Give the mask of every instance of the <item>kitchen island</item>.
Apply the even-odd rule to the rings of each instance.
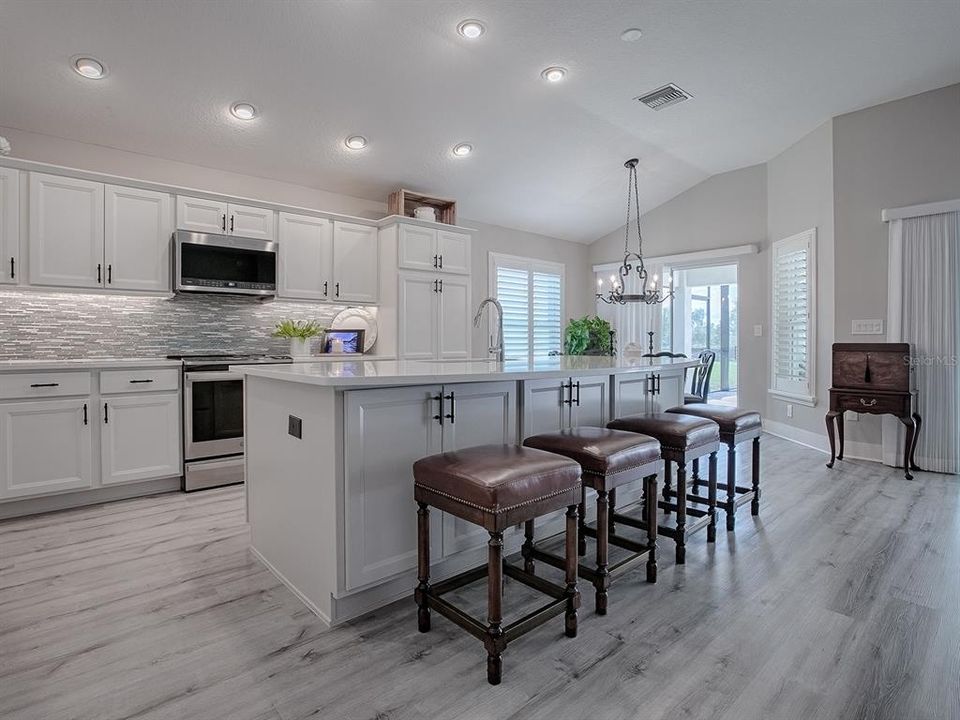
[[[685,370],[698,364],[696,360],[563,356],[500,362],[489,360],[437,361],[356,360],[343,362],[230,368],[245,375],[247,514],[251,529],[251,551],[319,617],[334,625],[410,594],[416,582],[416,508],[413,498],[412,463],[427,455],[488,443],[517,443],[529,435],[583,425],[603,426],[614,417],[664,409],[682,404]],[[431,513],[432,576],[438,580],[485,561],[487,536],[482,529],[440,512]],[[563,529],[560,515],[539,520],[538,537],[546,537]],[[515,529],[504,537],[507,553],[518,550],[523,535]],[[640,485],[619,494],[620,505],[638,499]]]

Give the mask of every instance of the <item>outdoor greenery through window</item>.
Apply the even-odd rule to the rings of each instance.
[[[504,354],[506,358],[547,355],[552,352],[562,352],[563,340],[562,335],[564,278],[563,265],[527,258],[491,253],[490,258],[492,291],[503,307],[504,317]]]

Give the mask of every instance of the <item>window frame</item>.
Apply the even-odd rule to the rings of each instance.
[[[811,407],[816,406],[817,304],[817,228],[815,227],[773,242],[771,246],[770,274],[770,385],[768,392],[772,397]],[[776,321],[777,309],[777,292],[776,261],[778,252],[790,246],[796,246],[802,244],[806,245],[808,255],[807,262],[807,287],[808,303],[806,363],[808,368],[806,393],[778,387],[778,377],[776,373],[777,333]]]
[[[540,272],[560,275],[560,353],[564,352],[564,335],[566,312],[566,301],[565,264],[535,258],[495,252],[488,252],[488,296],[497,298],[497,267],[504,267],[517,270],[523,270],[529,273]],[[527,357],[533,356],[533,304],[532,285],[528,284],[528,323]],[[487,333],[488,337],[492,334],[491,323],[491,315],[487,316]]]

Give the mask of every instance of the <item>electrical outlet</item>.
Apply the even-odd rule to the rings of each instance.
[[[761,337],[762,335],[762,325],[756,323],[753,327],[753,333],[755,337]]]
[[[851,335],[882,335],[884,331],[883,328],[883,321],[879,319],[856,319],[852,321]]]
[[[793,405],[791,404],[787,404],[786,407],[786,414],[787,418],[793,418]]]
[[[288,418],[288,434],[297,439],[302,439],[302,419],[291,415]]]

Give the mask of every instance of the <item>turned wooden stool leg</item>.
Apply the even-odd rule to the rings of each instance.
[[[524,523],[524,531],[525,539],[521,549],[521,554],[524,560],[524,570],[531,574],[535,574],[535,567],[533,555],[534,543],[534,520],[530,519]]]
[[[735,444],[729,443],[727,453],[727,476],[726,480],[727,490],[727,495],[725,507],[726,517],[726,528],[729,533],[735,530],[736,492],[735,488],[737,471],[736,448]]]
[[[662,492],[663,500],[668,503],[670,502],[670,497],[669,497],[672,486],[672,466],[670,460],[664,460],[664,480]],[[664,514],[668,516],[672,513],[668,508],[664,510]]]
[[[502,620],[503,555],[503,535],[498,532],[490,532],[490,539],[488,543],[488,620],[487,634],[484,641],[488,654],[487,666],[488,682],[493,685],[500,685],[502,674],[502,653],[506,645],[501,626]],[[569,552],[571,529],[568,522],[568,554]],[[572,530],[576,530],[575,525]]]
[[[579,508],[578,527],[578,541],[577,548],[579,557],[586,555],[586,541],[585,526],[586,504],[586,484],[581,488],[581,500]]]
[[[676,564],[685,564],[686,504],[686,464],[678,461],[677,468],[676,499],[677,512],[676,510]]]
[[[616,495],[616,488],[608,491],[608,506],[609,510],[608,517],[608,535],[615,533],[615,523]]]
[[[607,612],[608,592],[609,584],[608,555],[609,551],[608,540],[608,524],[609,516],[607,491],[597,489],[597,552],[596,556],[597,568],[597,577],[594,583],[596,592],[595,609],[597,614],[604,616]]]
[[[415,599],[418,606],[418,628],[420,632],[428,632],[431,628],[430,612],[427,599],[430,590],[429,579],[430,562],[429,515],[429,507],[424,503],[418,503],[418,584],[415,594]]]
[[[565,616],[565,633],[567,637],[577,637],[577,610],[580,604],[580,595],[577,587],[578,557],[576,550],[576,534],[578,510],[577,505],[572,505],[567,508],[566,519],[565,566],[565,577],[567,601]]]
[[[717,494],[717,452],[713,452],[709,454],[708,469],[708,512],[710,520],[707,529],[707,542],[715,542],[716,538],[716,516]]]
[[[691,490],[692,494],[699,494],[699,486],[701,478],[700,477],[699,458],[695,458],[692,462],[692,477]]]
[[[658,478],[655,474],[644,478],[644,498],[652,498],[654,501],[645,501],[644,508],[644,516],[647,523],[647,541],[648,553],[646,567],[648,583],[655,583],[657,579],[657,562],[656,558],[657,546],[657,505],[655,501],[657,495],[656,484]]]
[[[755,516],[759,515],[760,503],[760,438],[758,437],[753,439],[752,454],[752,483],[753,497],[751,503],[751,514]]]

